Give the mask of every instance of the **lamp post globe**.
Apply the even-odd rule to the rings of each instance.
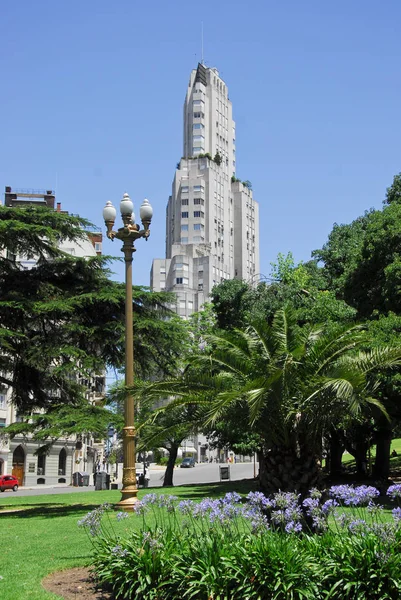
[[[153,209],[151,205],[148,200],[148,199],[145,198],[140,208],[140,217],[142,222],[146,222],[150,223],[152,219],[153,215]]]
[[[135,218],[133,202],[131,200],[128,194],[129,193],[124,193],[123,197],[120,203],[120,210],[123,220],[126,218],[130,218],[134,224]]]
[[[115,222],[117,212],[111,201],[107,201],[105,206],[103,210],[103,217],[105,222]]]

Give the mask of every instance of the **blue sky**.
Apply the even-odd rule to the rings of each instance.
[[[134,0],[71,0],[67,2],[22,0],[2,3],[0,14],[2,34],[0,116],[0,187],[55,188],[62,207],[102,225],[101,211],[107,199],[117,204],[125,190],[129,192],[138,209],[143,197],[149,197],[155,212],[150,241],[138,241],[135,259],[135,283],[148,285],[152,258],[165,256],[165,208],[176,164],[182,154],[182,106],[191,69],[197,66],[201,51],[201,22],[204,21],[204,57],[207,65],[217,67],[228,86],[237,128],[237,176],[252,181],[255,198],[260,202],[261,272],[268,275],[278,252],[292,251],[296,260],[308,260],[311,251],[324,243],[334,222],[348,222],[372,206],[379,207],[395,173],[401,172],[401,38],[399,34],[401,7],[399,0],[339,0],[332,2],[309,0],[272,0],[184,2],[180,0],[139,2]],[[121,256],[119,244],[105,241],[104,253]],[[122,265],[116,265],[116,278],[123,278]]]

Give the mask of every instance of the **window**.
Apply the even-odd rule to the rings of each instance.
[[[40,475],[45,475],[46,465],[46,454],[44,449],[40,449],[40,454],[38,455],[37,466],[37,474]]]
[[[202,211],[194,211],[194,217],[199,217],[204,218],[204,212]]]
[[[204,225],[202,224],[194,224],[193,228],[195,229],[193,230],[199,231],[204,229]]]
[[[203,192],[204,190],[204,186],[202,185],[197,185],[193,186],[193,191],[198,192]]]
[[[188,237],[181,237],[181,243],[188,243]]]
[[[5,394],[0,393],[0,409],[6,409],[6,398]]]
[[[194,118],[204,118],[204,113],[202,112],[194,112],[193,115]]]
[[[61,475],[66,475],[66,460],[67,456],[66,451],[63,447],[59,454],[58,473],[59,477]]]
[[[201,147],[193,147],[192,151],[193,155],[201,153],[203,150],[203,148]]]
[[[204,205],[204,199],[202,198],[194,198],[194,200],[193,201],[195,205]]]
[[[189,191],[189,186],[181,186],[181,192],[185,192],[184,193]]]
[[[181,201],[181,205],[183,205],[184,206],[189,204],[189,200],[187,199],[182,199]]]
[[[202,106],[204,105],[204,101],[200,99],[195,99],[197,100],[193,100],[193,105],[196,106]]]
[[[188,225],[186,224],[187,225],[182,225],[181,227],[181,231],[188,231]]]
[[[188,218],[188,214],[190,213],[187,212],[182,212],[181,215],[182,218]]]
[[[6,426],[6,419],[4,418],[0,418],[0,428],[2,428]]]
[[[97,252],[101,252],[102,250],[102,244],[98,242],[95,242],[95,251]]]
[[[182,270],[184,267],[184,265],[183,263],[176,262],[174,265],[174,270]],[[188,266],[189,265],[185,265],[187,268]]]
[[[194,144],[195,142],[199,142],[203,143],[205,138],[204,137],[203,135],[195,135],[194,134],[193,139]]]
[[[204,125],[201,123],[196,123],[198,124],[193,124],[193,129],[204,129]]]
[[[176,280],[176,284],[183,284],[183,278],[181,277],[177,277]]]

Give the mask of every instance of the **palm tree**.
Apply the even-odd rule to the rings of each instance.
[[[211,424],[229,416],[231,407],[239,402],[245,403],[244,425],[257,433],[262,441],[260,456],[260,479],[262,490],[267,493],[283,490],[306,492],[320,481],[321,442],[324,431],[337,423],[347,415],[357,417],[368,407],[374,405],[384,412],[384,408],[374,396],[376,385],[375,373],[381,369],[399,365],[401,358],[401,347],[382,348],[367,352],[360,350],[362,343],[366,343],[366,333],[361,326],[343,327],[332,326],[330,331],[314,326],[298,327],[294,313],[289,309],[277,310],[271,326],[264,322],[251,325],[245,329],[219,333],[207,338],[207,351],[190,359],[183,373],[178,379],[156,383],[148,388],[147,395],[154,396],[168,394],[176,399],[169,406],[190,402],[204,408],[204,423]]]

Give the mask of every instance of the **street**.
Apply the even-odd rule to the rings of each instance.
[[[175,486],[188,484],[207,483],[214,483],[220,481],[220,467],[230,466],[230,477],[231,481],[239,480],[254,477],[254,467],[253,463],[236,463],[230,465],[213,463],[198,464],[193,468],[175,468],[173,481]],[[0,495],[0,505],[2,500],[6,500],[10,495],[15,496],[34,496],[65,493],[77,493],[95,490],[94,486],[77,487],[61,485],[53,487],[48,487],[42,486],[35,488],[20,488],[17,493],[7,491]],[[149,470],[150,478],[149,487],[158,487],[162,486],[165,471],[164,467],[151,466]],[[141,472],[141,465],[137,463],[137,473]],[[258,464],[256,464],[256,474],[258,471]]]

